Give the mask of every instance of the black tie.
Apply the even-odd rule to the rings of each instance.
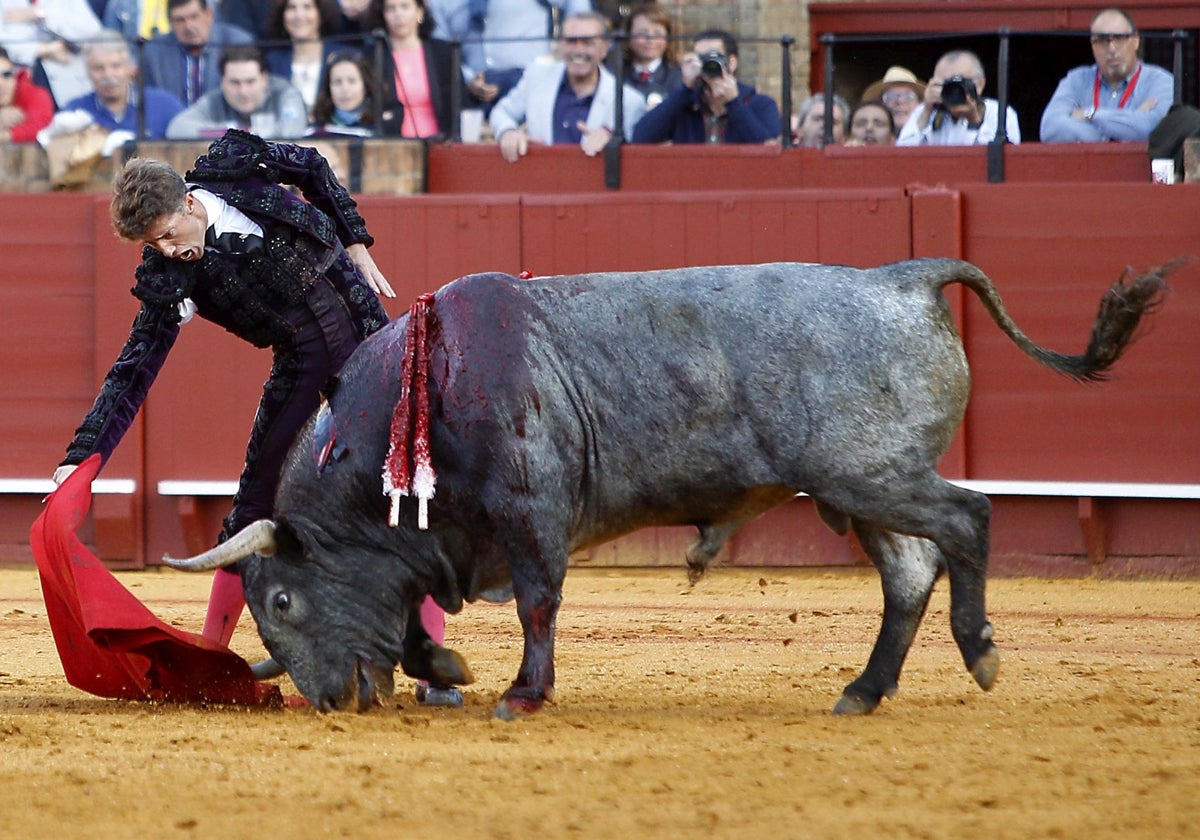
[[[254,234],[242,233],[226,233],[216,236],[213,226],[206,229],[205,245],[225,253],[236,254],[255,254],[264,251],[263,238]]]

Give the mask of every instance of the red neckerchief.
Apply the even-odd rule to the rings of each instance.
[[[1117,108],[1123,108],[1127,103],[1139,78],[1142,67],[1140,61],[1138,67],[1130,80],[1126,90],[1120,98]],[[1100,100],[1101,78],[1101,73],[1098,67],[1096,74],[1094,85],[1093,108],[1094,111],[1099,109]]]

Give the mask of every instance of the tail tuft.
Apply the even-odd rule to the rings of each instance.
[[[1069,375],[1083,381],[1104,381],[1109,370],[1138,336],[1138,329],[1144,318],[1154,313],[1161,305],[1169,288],[1165,278],[1191,261],[1191,256],[1176,259],[1136,277],[1129,267],[1102,298],[1087,350]]]

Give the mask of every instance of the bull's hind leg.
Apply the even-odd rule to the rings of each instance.
[[[892,697],[897,689],[900,671],[926,609],[936,579],[940,570],[940,552],[931,541],[879,529],[861,520],[852,520],[852,526],[858,539],[880,573],[884,598],[884,610],[879,634],[865,669],[861,675],[847,686],[833,710],[835,714],[870,714],[885,696]]]
[[[985,690],[992,688],[999,671],[999,654],[993,642],[993,628],[986,614],[985,594],[990,532],[991,504],[985,495],[958,487],[938,478],[941,504],[931,509],[933,528],[927,532],[942,550],[950,583],[952,632],[967,667],[979,686]]]
[[[825,495],[825,501],[856,519],[870,522],[874,527],[931,540],[940,550],[950,582],[952,632],[968,669],[982,688],[990,690],[998,673],[999,655],[992,641],[992,627],[986,616],[985,595],[989,526],[991,506],[986,496],[955,486],[931,472],[923,478],[896,476],[886,482],[850,485],[841,488],[836,498]]]

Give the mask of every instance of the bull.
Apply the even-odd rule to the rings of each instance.
[[[363,709],[392,695],[394,669],[442,684],[464,684],[472,678],[464,659],[428,639],[417,608],[427,593],[450,613],[472,600],[514,597],[525,641],[519,672],[495,711],[503,719],[535,711],[553,699],[555,623],[570,552],[649,526],[695,525],[699,537],[685,557],[693,581],[742,525],[802,492],[812,498],[823,521],[839,534],[853,531],[881,576],[884,605],[880,631],[864,671],[846,686],[833,712],[866,715],[897,690],[899,674],[938,577],[949,576],[951,632],[969,673],[984,691],[993,687],[1000,660],[984,605],[990,513],[988,497],[945,481],[935,469],[965,413],[970,381],[967,360],[941,289],[956,282],[975,293],[998,327],[1032,360],[1078,381],[1103,379],[1165,292],[1167,267],[1120,279],[1103,296],[1085,353],[1070,356],[1038,346],[1014,324],[989,278],[971,263],[923,258],[865,270],[813,264],[774,264],[518,279],[501,273],[466,276],[438,290],[422,323],[429,454],[437,478],[425,528],[418,526],[418,500],[404,499],[395,528],[390,525],[381,469],[392,445],[402,362],[413,353],[414,315],[403,316],[362,344],[292,448],[278,487],[274,521],[260,521],[209,553],[168,563],[195,571],[239,562],[248,604],[268,651],[317,710]]]

